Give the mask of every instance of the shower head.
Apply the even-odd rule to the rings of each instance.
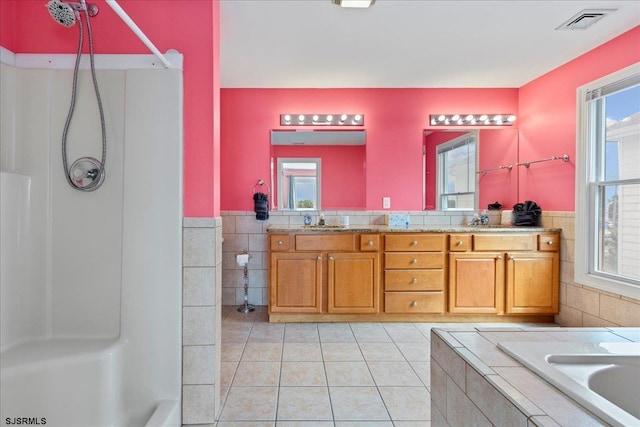
[[[46,5],[51,16],[56,22],[68,28],[74,26],[76,22],[76,13],[70,5],[59,0],[50,0]]]
[[[51,16],[56,22],[68,28],[74,26],[78,18],[79,20],[79,11],[87,11],[89,16],[92,17],[96,16],[98,12],[98,7],[95,5],[86,3],[85,0],[81,0],[80,3],[65,2],[60,0],[50,0],[46,5]]]

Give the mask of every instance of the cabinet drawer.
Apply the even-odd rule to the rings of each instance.
[[[403,234],[385,235],[385,251],[443,251],[444,249],[446,234]]]
[[[385,291],[421,291],[444,290],[444,270],[440,269],[435,270],[389,270],[385,271]]]
[[[410,252],[404,253],[399,252],[397,253],[385,253],[385,269],[410,269],[433,268],[444,268],[444,253],[422,253],[418,252],[414,253]]]
[[[537,246],[536,241],[536,234],[517,234],[505,233],[500,235],[474,234],[473,237],[473,249],[476,251],[500,251],[521,250],[525,250],[529,251],[536,250]]]
[[[305,250],[322,251],[354,251],[355,247],[355,234],[341,234],[320,234],[316,235],[312,234],[297,234],[295,237],[295,246],[296,250],[307,251]]]
[[[538,251],[558,251],[560,246],[560,238],[559,234],[551,233],[549,234],[542,234],[538,235]]]
[[[449,237],[449,250],[452,252],[467,251],[473,249],[471,244],[472,240],[470,234],[451,234]]]
[[[385,292],[385,313],[444,313],[444,292]]]
[[[380,234],[361,234],[360,237],[360,251],[380,251]]]
[[[290,235],[286,234],[271,234],[270,237],[270,247],[271,251],[288,251],[290,248]]]

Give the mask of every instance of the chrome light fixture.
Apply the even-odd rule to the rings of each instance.
[[[344,8],[368,8],[374,4],[376,0],[333,0],[333,3],[338,5]]]
[[[364,116],[361,114],[346,114],[342,113],[332,114],[317,114],[313,113],[309,114],[297,114],[290,113],[288,114],[280,114],[280,125],[283,126],[364,126]]]
[[[516,119],[516,116],[512,114],[430,114],[430,125],[433,126],[512,126]]]

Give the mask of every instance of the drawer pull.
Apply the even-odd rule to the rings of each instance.
[[[457,246],[462,246],[464,244],[463,241],[458,241],[457,244]]]
[[[414,259],[410,262],[413,264],[417,264],[418,262],[418,260],[416,259]]]
[[[321,255],[320,257],[319,255],[317,258],[317,261],[321,261],[322,259]]]
[[[552,240],[548,240],[547,243],[547,245],[553,245],[554,243],[554,241]]]
[[[283,241],[281,240],[280,240],[276,243],[279,245],[283,245]]]
[[[412,244],[413,246],[417,246],[418,245],[418,241],[413,241]]]
[[[416,307],[418,306],[418,302],[417,301],[413,301],[411,304],[412,307]]]
[[[498,261],[499,260],[502,260],[502,256],[497,256]]]
[[[373,246],[374,244],[372,240],[369,240],[367,244],[369,246]]]
[[[509,260],[513,260],[511,261],[515,260],[515,257],[514,256],[510,256],[509,259]]]
[[[416,284],[418,283],[418,279],[414,277],[411,282],[412,284]]]
[[[330,262],[331,261],[334,261],[334,257],[329,257]]]

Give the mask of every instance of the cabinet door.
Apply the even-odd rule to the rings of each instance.
[[[329,253],[328,258],[328,313],[378,313],[380,296],[379,287],[379,253]]]
[[[549,314],[558,313],[559,285],[559,253],[507,253],[506,313],[518,314]]]
[[[504,314],[504,261],[502,253],[494,252],[487,252],[483,253],[450,253],[449,276],[449,312],[454,313],[485,314]]]
[[[320,313],[322,309],[322,258],[320,253],[272,253],[270,261],[270,290],[269,313]]]

